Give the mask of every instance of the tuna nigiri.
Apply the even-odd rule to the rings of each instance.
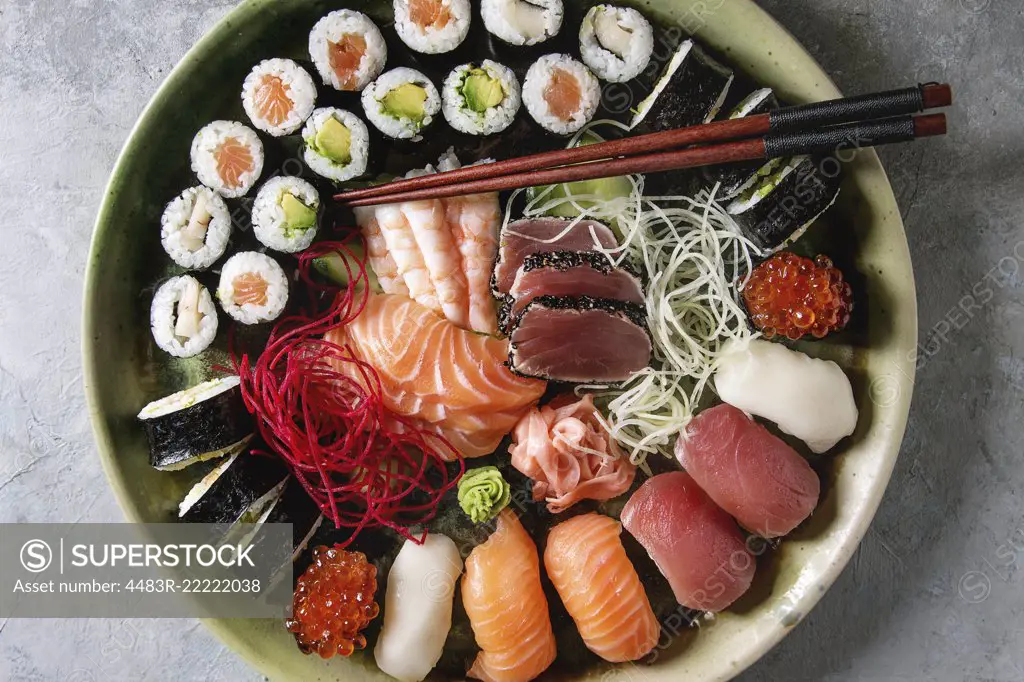
[[[755,560],[746,546],[739,528],[730,516],[716,505],[686,472],[672,472],[651,477],[634,493],[624,508],[621,516],[624,527],[643,545],[668,581],[678,602],[683,606],[704,611],[716,612],[727,608],[751,586],[755,570]]]
[[[462,599],[477,642],[481,650],[467,675],[488,682],[529,682],[548,668],[556,657],[556,645],[545,596],[541,584],[538,551],[513,511],[505,508],[497,518],[497,529],[486,542],[474,549],[466,560],[466,570],[462,585]]]
[[[586,514],[561,523],[550,532],[544,554],[545,568],[588,648],[605,660],[612,662],[634,661],[644,656],[653,649],[659,639],[660,627],[638,576],[627,555],[619,537],[621,530],[619,523],[613,519],[597,514]]]
[[[784,536],[805,520],[816,506],[820,490],[820,480],[806,460],[788,445],[737,408],[726,403],[703,411],[690,423],[675,445],[675,453],[681,464],[713,501],[730,514],[746,529],[763,537],[772,538]]]

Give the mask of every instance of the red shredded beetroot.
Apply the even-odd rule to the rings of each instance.
[[[310,299],[305,310],[277,322],[265,348],[254,363],[248,354],[235,355],[233,327],[229,339],[234,368],[240,378],[242,396],[271,452],[283,459],[317,505],[336,526],[353,530],[345,547],[365,528],[385,526],[420,544],[427,532],[414,536],[411,527],[428,523],[436,514],[441,497],[456,485],[464,470],[464,461],[455,448],[439,435],[421,430],[415,422],[390,412],[384,405],[379,377],[373,367],[358,359],[349,347],[330,343],[321,338],[327,331],[348,324],[361,313],[370,294],[365,261],[342,242],[326,242],[315,245],[299,256],[299,279]],[[338,252],[345,254],[350,286],[343,288],[318,283],[309,273],[315,257]],[[458,475],[451,477],[442,452],[449,451],[460,465]]]

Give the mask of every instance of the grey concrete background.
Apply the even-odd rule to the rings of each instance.
[[[760,0],[803,42],[848,93],[900,86],[914,80],[949,79],[960,96],[949,139],[882,151],[906,221],[919,287],[922,365],[902,455],[879,515],[851,564],[818,607],[781,645],[741,678],[746,682],[765,680],[1024,680],[1024,599],[1020,567],[1024,560],[1024,292],[1020,270],[1024,255],[1024,107],[1024,7],[1019,0]],[[0,194],[3,198],[0,327],[0,521],[120,521],[123,517],[105,483],[91,439],[80,385],[79,330],[81,288],[92,222],[112,163],[139,111],[181,54],[232,5],[214,0],[4,0],[0,2]],[[192,621],[0,621],[0,680],[89,682],[103,680],[256,680],[261,678]]]

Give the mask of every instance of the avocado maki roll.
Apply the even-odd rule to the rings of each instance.
[[[767,251],[775,251],[784,248],[796,240],[829,208],[835,203],[840,191],[841,174],[828,172],[821,157],[801,156],[790,159],[775,159],[764,165],[758,172],[758,179],[725,207],[746,235],[759,247]]]
[[[294,253],[302,251],[309,247],[318,232],[318,215],[321,204],[319,194],[313,185],[297,177],[278,176],[265,183],[258,192],[252,209],[252,222],[256,238],[267,247],[284,253]]]
[[[409,67],[399,67],[384,73],[362,92],[362,102],[365,113],[370,122],[383,133],[391,138],[418,141],[422,139],[420,132],[431,124],[441,107],[441,98],[435,86],[423,73]]]
[[[631,123],[631,128],[636,128],[642,124],[651,131],[660,131],[707,123],[713,120],[722,108],[734,79],[732,70],[713,59],[691,39],[680,44],[655,84],[652,92],[639,105]]]
[[[446,78],[443,89],[443,113],[449,124],[458,131],[473,135],[489,135],[504,131],[513,122],[521,104],[521,90],[515,75],[508,67],[490,60],[484,60],[479,64],[464,64],[457,67]]]
[[[705,175],[710,184],[720,184],[719,190],[715,197],[717,201],[724,202],[734,198],[760,179],[759,170],[763,168],[763,161],[743,162],[712,167],[706,170]],[[771,88],[763,88],[751,93],[734,108],[727,118],[731,120],[768,113],[779,108],[779,103]]]
[[[240,522],[256,520],[264,514],[269,504],[281,494],[288,476],[287,469],[278,459],[242,452],[228,457],[197,483],[193,487],[179,505],[179,520],[183,522],[233,525]]]
[[[304,144],[303,158],[309,168],[319,176],[337,182],[343,182],[363,175],[367,169],[369,146],[369,132],[364,122],[353,114],[345,110],[334,108],[320,108],[313,112],[302,132]]]
[[[251,437],[253,430],[252,420],[242,400],[239,376],[230,376],[205,382],[150,403],[139,413],[138,418],[145,426],[150,446],[150,462],[154,468],[164,471],[180,470],[195,463],[239,452]]]

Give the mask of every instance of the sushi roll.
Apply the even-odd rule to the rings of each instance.
[[[692,40],[686,40],[678,47],[654,86],[653,91],[639,105],[630,126],[635,128],[644,122],[654,132],[711,122],[717,115],[725,101],[734,78],[732,70],[722,65],[708,55]]]
[[[468,35],[471,19],[471,6],[469,0],[394,0],[395,28],[401,40],[412,50],[426,54],[438,54],[450,52],[460,45]]]
[[[188,270],[202,270],[208,268],[225,253],[231,232],[232,224],[228,207],[222,197],[212,190],[204,186],[197,186],[186,190],[167,205],[161,218],[161,240],[164,249],[176,264]]]
[[[398,139],[421,140],[420,132],[431,123],[441,108],[441,98],[435,86],[422,72],[406,67],[399,67],[383,74],[362,92],[362,102],[366,116],[375,127],[387,136]]]
[[[185,275],[170,279],[157,290],[151,305],[151,326],[154,339],[159,348],[175,357],[186,358],[194,356],[205,350],[212,344],[218,330],[218,319],[216,309],[209,291],[192,276]]]
[[[255,252],[242,252],[231,257],[223,266],[217,293],[219,301],[227,314],[242,324],[254,324],[274,321],[282,314],[288,298],[288,281],[284,271],[278,263],[268,256]]]
[[[202,184],[228,198],[237,198],[246,195],[262,173],[264,158],[263,144],[254,130],[240,123],[232,121],[214,121],[200,130],[194,138],[191,150],[192,169]]]
[[[287,176],[278,176],[265,183],[258,192],[252,209],[252,221],[256,238],[268,248],[287,253],[301,252],[310,246],[318,231],[318,214],[320,207],[320,197],[313,185],[299,178]]]
[[[480,10],[487,31],[504,41],[516,46],[533,45],[547,40],[558,34],[563,21],[564,9],[562,0],[482,0]]]
[[[316,99],[316,86],[310,74],[297,63],[289,59],[270,59],[261,62],[253,68],[243,84],[242,101],[246,113],[256,128],[275,137],[289,135],[297,131],[313,111]]]
[[[193,486],[179,505],[179,522],[232,525],[262,515],[266,509],[281,493],[287,481],[288,471],[279,460],[247,453],[237,453],[226,459]]]
[[[324,83],[340,91],[361,91],[383,71],[387,56],[387,47],[380,30],[365,14],[351,10],[343,9],[332,12],[319,20],[310,33],[309,44],[309,53]]]
[[[449,124],[458,131],[473,135],[489,135],[504,131],[513,122],[521,104],[521,89],[514,73],[508,67],[490,60],[485,60],[478,65],[471,63],[456,67],[445,80],[443,91],[443,113]]]
[[[642,14],[635,9],[605,5],[596,5],[589,10],[582,23],[579,36],[581,55],[584,62],[599,78],[611,82],[619,83],[628,81],[636,77],[645,70],[650,62],[654,47],[653,27]]]
[[[323,108],[314,110],[302,132],[304,143],[303,158],[309,168],[319,176],[337,182],[342,182],[361,176],[366,172],[369,148],[369,132],[364,122],[350,112],[334,108]]]
[[[150,464],[160,471],[176,471],[196,463],[239,452],[251,437],[253,430],[252,419],[242,400],[239,376],[229,376],[205,382],[150,403],[137,415],[145,427],[150,446]]]
[[[719,190],[715,197],[717,201],[724,202],[734,198],[759,180],[758,170],[763,167],[760,161],[729,164],[710,168],[704,172],[710,184],[720,184]],[[731,120],[764,114],[779,108],[778,101],[771,88],[764,88],[755,91],[742,100],[729,114],[728,119]]]
[[[759,169],[755,177],[735,199],[726,205],[726,209],[734,218],[746,236],[762,249],[772,251],[783,249],[795,241],[829,208],[834,204],[840,192],[841,174],[825,168],[826,160],[809,156],[802,156],[789,159],[773,159]]]
[[[601,90],[597,79],[585,65],[564,54],[550,54],[542,57],[528,69],[523,88],[523,100],[532,118],[544,129],[559,135],[568,135],[576,132],[593,119],[601,100]]]

